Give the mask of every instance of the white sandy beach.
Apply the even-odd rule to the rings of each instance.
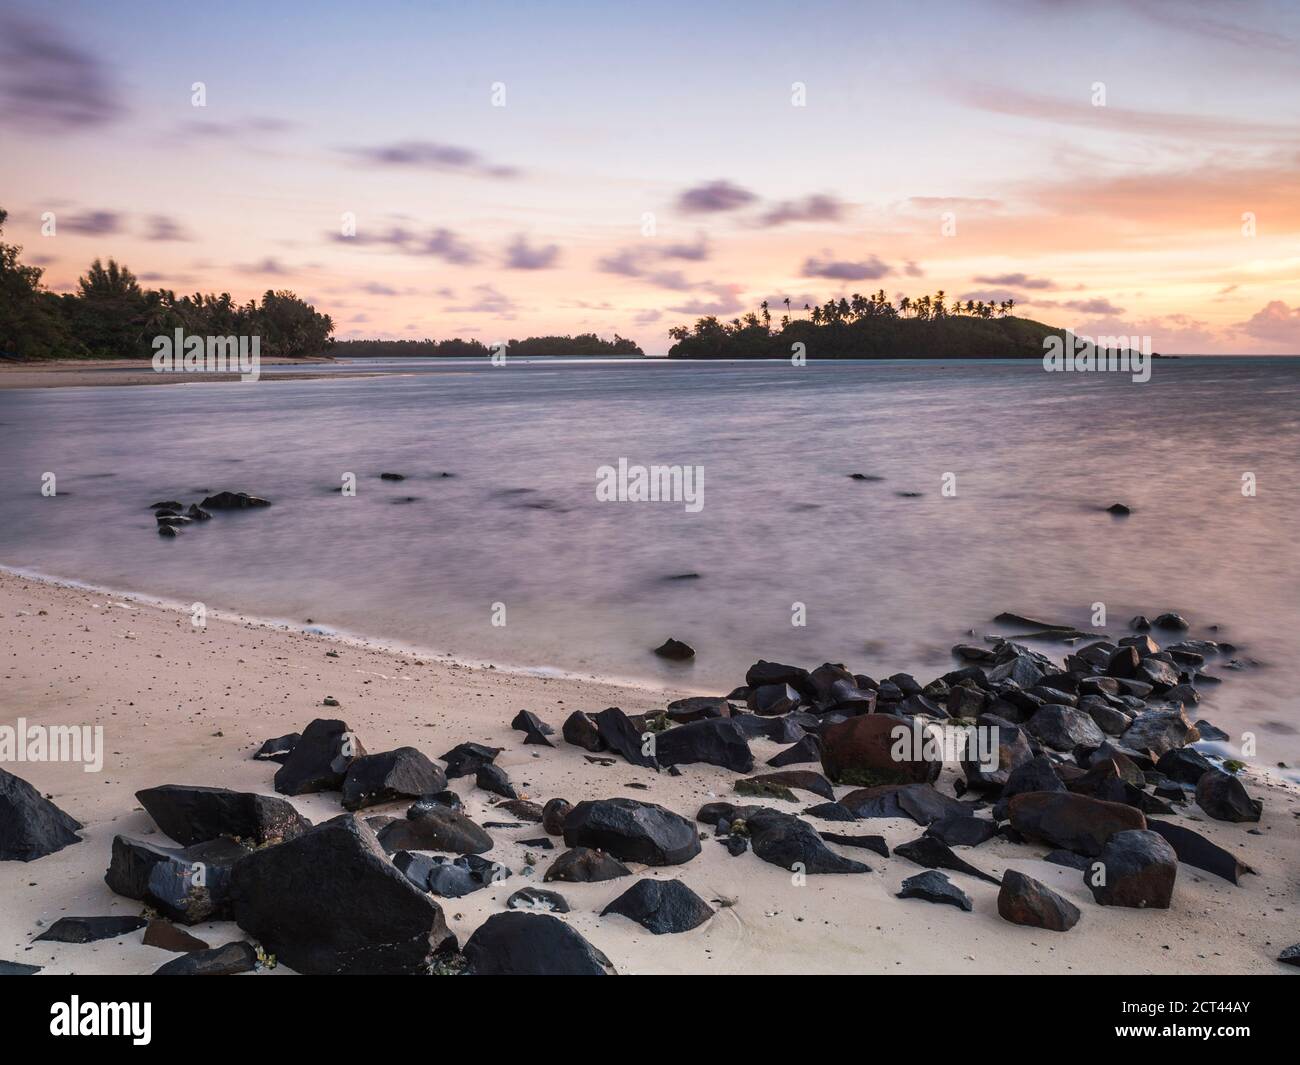
[[[412,744],[434,758],[463,740],[505,747],[498,761],[531,800],[632,797],[660,803],[690,818],[708,800],[738,801],[730,787],[735,775],[711,766],[685,766],[678,778],[617,763],[603,768],[557,737],[555,749],[526,745],[508,723],[520,709],[532,710],[557,729],[569,712],[618,705],[630,713],[656,709],[683,693],[469,667],[250,622],[211,619],[204,630],[192,628],[188,615],[131,600],[0,572],[0,723],[103,725],[106,753],[102,772],[84,772],[79,764],[7,764],[84,825],[84,841],[33,863],[0,862],[0,959],[44,966],[47,973],[150,973],[175,955],[141,944],[139,932],[89,945],[30,943],[59,917],[140,914],[141,903],[111,894],[103,879],[114,834],[159,835],[133,797],[138,789],[168,783],[212,785],[271,794],[275,764],[250,759],[263,739],[302,729],[314,716],[343,717],[371,752]],[[750,853],[732,859],[707,828],[702,854],[683,866],[633,872],[682,879],[719,909],[712,921],[689,933],[655,937],[622,917],[599,918],[599,910],[632,884],[628,878],[596,884],[553,884],[571,903],[570,923],[610,957],[620,973],[1282,973],[1278,951],[1300,939],[1294,915],[1300,854],[1300,790],[1251,771],[1246,784],[1265,804],[1257,833],[1199,816],[1194,827],[1259,870],[1238,886],[1182,865],[1170,911],[1098,907],[1075,871],[1030,858],[1046,848],[1016,846],[999,839],[958,853],[990,874],[1018,868],[1067,896],[1084,910],[1079,926],[1064,935],[1011,925],[997,916],[995,887],[955,872],[949,876],[974,900],[974,913],[893,896],[902,880],[922,870],[903,859],[834,847],[872,866],[869,875],[810,876],[805,887]],[[538,852],[538,871],[526,878],[523,839],[543,835],[539,825],[491,832],[499,844],[492,854],[516,873],[497,887],[440,903],[461,942],[516,889],[540,879],[554,852]],[[911,821],[889,819],[823,828],[884,835],[892,847],[921,835]],[[499,820],[471,779],[452,781],[475,821]],[[291,800],[313,822],[341,813],[337,795],[326,793]],[[214,946],[243,936],[231,922],[188,929]],[[752,744],[759,766],[780,748],[759,739]],[[791,812],[820,800],[803,793],[799,805],[763,800]],[[327,694],[340,700],[338,710],[320,705]],[[405,803],[365,813],[401,813]],[[939,786],[951,791],[951,766]]]

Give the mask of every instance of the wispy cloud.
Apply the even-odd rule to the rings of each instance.
[[[451,230],[440,227],[420,233],[403,226],[392,226],[372,233],[361,229],[353,236],[345,236],[338,231],[328,234],[330,241],[362,247],[390,247],[408,255],[433,257],[454,265],[473,265],[479,261],[480,255],[476,249]]]
[[[10,14],[0,17],[0,120],[31,131],[60,134],[102,126],[125,114],[116,83],[101,60],[62,37],[55,27]]]
[[[973,279],[978,283],[999,286],[1010,286],[1021,289],[1038,290],[1047,290],[1056,288],[1055,282],[1045,278],[1034,278],[1020,272],[977,276]]]
[[[803,276],[848,281],[875,280],[884,277],[892,272],[891,268],[874,255],[865,260],[857,261],[836,260],[829,257],[824,258],[810,257],[805,260],[801,271]]]
[[[148,220],[148,229],[144,236],[146,240],[157,242],[189,241],[193,239],[175,219],[164,215],[153,215]]]
[[[476,151],[464,147],[428,141],[409,140],[386,145],[347,148],[347,153],[365,163],[377,166],[438,171],[496,178],[512,178],[519,175],[519,170],[514,167],[487,163]]]
[[[56,231],[91,236],[100,236],[118,233],[122,228],[122,218],[118,213],[104,210],[95,210],[67,217],[56,217]]]
[[[787,201],[779,203],[764,213],[759,220],[761,225],[773,227],[791,223],[837,221],[843,216],[844,206],[838,199],[830,195],[818,194],[809,196],[801,200]]]

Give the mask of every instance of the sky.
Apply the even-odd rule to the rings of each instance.
[[[529,335],[588,332],[632,337],[652,355],[667,351],[669,327],[712,313],[730,321],[768,300],[775,314],[857,291],[1015,301],[1016,313],[1091,335],[1149,336],[1162,353],[1300,353],[1300,4],[1258,2],[1009,0],[879,3],[701,0],[634,5],[516,0],[178,4],[148,0],[0,0],[0,205],[11,213],[5,232],[56,291],[69,291],[94,257],[117,258],[153,288],[230,292],[240,301],[288,288],[333,317],[338,338],[476,338],[488,344]]]

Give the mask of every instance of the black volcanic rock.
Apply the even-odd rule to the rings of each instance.
[[[542,721],[536,714],[522,709],[511,722],[511,728],[525,733],[525,745],[531,744],[552,747],[553,745],[547,737],[554,734],[554,728]]]
[[[492,763],[502,749],[471,742],[465,742],[459,744],[440,757],[446,764],[446,775],[448,779],[474,775],[481,765]]]
[[[612,707],[593,715],[600,737],[609,749],[621,755],[631,764],[642,767],[657,769],[658,763],[654,756],[643,753],[643,731],[620,708]]]
[[[754,853],[759,858],[787,870],[794,870],[798,865],[802,872],[810,874],[845,874],[870,872],[870,868],[864,864],[843,857],[830,850],[812,827],[796,816],[764,809],[760,809],[744,819]]]
[[[594,719],[589,715],[581,711],[574,711],[565,721],[562,727],[562,734],[565,741],[593,753],[597,753],[606,750],[606,744]]]
[[[1212,873],[1234,884],[1238,884],[1240,876],[1256,871],[1228,851],[1220,847],[1186,826],[1148,818],[1148,829],[1162,836],[1173,848],[1180,862]]]
[[[1203,774],[1216,768],[1204,755],[1192,748],[1181,748],[1165,752],[1156,763],[1156,769],[1170,779],[1182,783],[1195,785]]]
[[[201,503],[202,509],[211,510],[243,509],[270,506],[270,502],[266,499],[239,492],[222,491],[213,495],[207,496]]]
[[[254,760],[274,761],[282,764],[287,758],[293,749],[301,739],[301,734],[295,732],[265,741],[253,756]]]
[[[588,847],[602,850],[619,859],[657,866],[679,864],[690,860],[701,852],[698,834],[692,823],[661,806],[625,798],[579,802],[565,818],[563,839],[569,847]]]
[[[349,810],[356,810],[402,799],[410,799],[442,791],[448,786],[445,773],[420,751],[412,747],[402,747],[394,750],[355,758],[350,765],[342,785],[342,805]]]
[[[542,824],[544,829],[549,835],[562,836],[565,820],[572,809],[572,805],[567,800],[560,798],[554,798],[547,801],[542,810]]]
[[[944,874],[931,870],[905,879],[896,897],[902,899],[919,899],[933,903],[951,905],[968,912],[972,911],[973,906],[969,896],[957,886],[952,884]]]
[[[1061,932],[1067,931],[1080,921],[1081,913],[1077,906],[1040,882],[1017,871],[1009,870],[1004,874],[998,898],[998,912],[1005,920],[1017,924]]]
[[[493,843],[491,837],[476,823],[460,812],[438,805],[415,804],[409,813],[415,815],[389,823],[379,830],[378,839],[384,850],[391,853],[400,850],[422,850],[478,854],[491,850]]]
[[[177,785],[164,785],[136,792],[136,798],[165,834],[185,847],[223,837],[235,838],[258,846],[282,841],[300,834],[312,826],[285,800],[277,797],[210,787]]]
[[[782,767],[790,765],[810,763],[820,763],[821,757],[821,748],[819,738],[809,733],[792,746],[785,749],[767,760],[766,764],[773,767]]]
[[[867,849],[883,857],[890,857],[890,852],[884,837],[877,835],[854,835],[826,832],[820,832],[820,836],[824,841],[842,846]]]
[[[608,959],[575,930],[559,919],[548,914],[511,911],[492,915],[471,935],[464,948],[468,975],[522,975],[535,976],[558,975],[613,975],[613,968]]]
[[[932,822],[927,827],[924,835],[937,838],[950,847],[959,845],[966,846],[977,846],[996,836],[997,827],[994,822],[974,817],[968,814],[956,813]]]
[[[224,837],[184,848],[169,848],[118,835],[113,840],[111,861],[105,876],[106,884],[117,894],[146,902],[168,918],[185,924],[228,917],[230,888],[233,866],[250,853],[248,848]]]
[[[456,948],[455,937],[446,927],[442,910],[432,898],[418,890],[386,857],[373,832],[353,815],[341,815],[284,844],[253,853],[236,865],[230,887],[235,921],[281,961],[303,974],[383,974],[422,973],[433,954]]]
[[[713,916],[712,908],[680,880],[658,880],[646,878],[639,881],[612,902],[602,911],[601,916],[617,914],[627,917],[641,925],[655,935],[685,932],[699,926]]]
[[[307,726],[298,742],[275,774],[274,789],[282,794],[295,795],[341,789],[348,770],[353,760],[366,754],[364,747],[343,721],[331,719],[315,719]]]
[[[582,883],[604,881],[630,875],[631,871],[616,859],[602,851],[587,847],[575,847],[560,854],[547,869],[544,880]]]
[[[566,913],[570,912],[570,907],[564,897],[556,892],[529,886],[515,891],[507,900],[506,905],[508,909],[535,912],[545,912]]]
[[[1197,805],[1210,817],[1222,821],[1240,823],[1259,822],[1262,811],[1262,801],[1249,796],[1240,780],[1234,775],[1215,769],[1201,775],[1197,782],[1195,792]]]
[[[1120,831],[1145,829],[1146,823],[1142,813],[1130,806],[1071,793],[1031,792],[1017,795],[1009,801],[1010,825],[1023,836],[1089,856],[1097,856],[1110,836]]]
[[[659,764],[666,766],[705,763],[743,773],[751,772],[754,765],[753,756],[744,733],[735,720],[729,717],[705,719],[673,727],[655,736],[655,758]]]
[[[145,927],[148,921],[137,916],[104,916],[100,917],[64,917],[59,919],[43,933],[35,938],[34,942],[44,941],[83,944],[117,937]]]
[[[1177,871],[1177,857],[1175,851],[1161,835],[1149,830],[1130,830],[1116,833],[1107,841],[1095,863],[1105,875],[1099,877],[1093,868],[1084,871],[1084,881],[1099,904],[1143,908],[1169,908]]]
[[[257,963],[257,954],[252,945],[246,942],[238,941],[214,948],[187,953],[165,963],[156,970],[153,975],[231,975],[255,971]]]
[[[659,657],[675,661],[684,661],[695,658],[696,653],[694,648],[683,642],[670,637],[659,647],[654,648],[654,653]]]
[[[486,763],[478,767],[475,776],[475,782],[477,787],[508,799],[517,799],[518,795],[505,770],[494,763]]]
[[[978,869],[956,856],[949,846],[936,836],[923,836],[894,848],[894,855],[903,857],[927,868],[940,868],[964,873],[996,885],[1000,883],[998,879]]]
[[[0,768],[0,861],[14,860],[28,862],[56,852],[82,840],[75,833],[84,826],[41,795],[26,781]]]

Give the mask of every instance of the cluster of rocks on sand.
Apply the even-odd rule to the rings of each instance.
[[[1115,642],[1002,614],[1073,645],[1061,663],[1008,637],[952,649],[963,665],[924,685],[905,673],[878,680],[830,662],[812,670],[760,660],[727,696],[680,698],[654,714],[573,711],[557,728],[526,710],[511,721],[523,745],[578,747],[593,764],[617,759],[676,776],[704,763],[734,773],[734,801],[715,801],[687,814],[626,796],[571,802],[564,796],[524,799],[497,760],[502,749],[466,739],[434,760],[413,746],[371,754],[343,719],[316,719],[298,733],[267,740],[253,756],[274,766],[273,795],[170,783],[141,790],[136,798],[173,845],[116,835],[105,878],[112,891],[145,905],[140,917],[63,917],[38,938],[80,944],[134,933],[177,954],[159,973],[214,974],[247,972],[280,962],[301,973],[609,974],[610,960],[558,915],[570,912],[561,884],[631,878],[628,888],[600,911],[602,919],[633,921],[655,935],[682,933],[714,919],[714,908],[683,879],[637,878],[632,867],[687,866],[707,844],[805,876],[865,874],[877,859],[907,861],[919,871],[904,880],[897,897],[971,910],[962,877],[998,884],[997,913],[1008,922],[1064,933],[1088,918],[1079,906],[1021,871],[990,875],[979,859],[979,846],[998,836],[1077,872],[1097,905],[1158,910],[1170,906],[1181,866],[1194,866],[1236,885],[1251,867],[1185,823],[1193,807],[1214,820],[1249,825],[1260,820],[1262,803],[1248,793],[1231,766],[1189,745],[1223,733],[1188,715],[1212,677],[1207,661],[1241,662],[1228,645],[1181,637],[1162,648],[1148,632],[1186,630],[1183,619],[1165,614]],[[0,860],[32,861],[79,842],[80,824],[16,776],[0,770]],[[514,877],[520,887],[461,944],[448,928],[441,904]],[[543,870],[533,854],[515,871],[493,860],[493,830],[537,824],[532,852],[558,851]],[[990,746],[963,748],[952,795],[937,788],[945,746],[907,742],[916,735],[971,737],[980,728]],[[509,822],[471,820],[448,780],[470,777]],[[855,822],[904,817],[919,826],[918,838],[893,848]],[[184,927],[215,919],[233,920],[249,939],[211,948]],[[313,826],[293,805],[294,795],[337,793],[342,813]],[[760,737],[786,746],[757,768],[749,742]],[[843,831],[817,830],[808,819],[842,824]],[[0,971],[34,971],[35,967],[0,961]],[[1300,965],[1299,943],[1278,959]]]

